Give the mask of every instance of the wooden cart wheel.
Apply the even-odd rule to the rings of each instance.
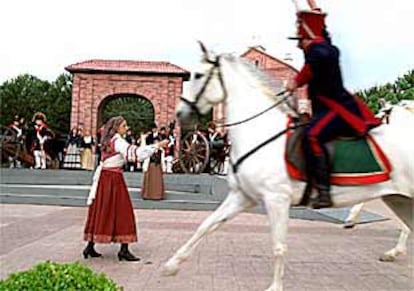
[[[181,144],[179,154],[179,159],[181,167],[185,173],[197,174],[202,173],[205,169],[209,161],[210,152],[209,143],[204,135],[197,131],[189,131],[184,137],[181,141]]]
[[[230,145],[226,145],[223,149],[216,153],[211,155],[210,162],[210,174],[223,175],[224,175],[225,165],[227,158],[229,155],[230,149]]]

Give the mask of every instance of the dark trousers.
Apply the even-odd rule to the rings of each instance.
[[[324,111],[312,117],[309,123],[305,129],[304,134],[304,140],[303,147],[306,155],[319,156],[324,154],[324,144],[340,136],[355,136],[355,131],[339,116],[335,112],[329,111]]]
[[[339,116],[335,112],[329,111],[325,111],[316,115],[311,119],[309,124],[305,129],[304,134],[303,147],[306,159],[306,169],[309,185],[316,187],[320,195],[320,196],[329,197],[330,187],[330,180],[331,166],[325,143],[339,136],[346,136],[355,135],[353,129]]]

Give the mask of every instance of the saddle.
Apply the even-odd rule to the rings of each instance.
[[[331,162],[331,172],[330,181],[332,185],[340,185],[344,186],[373,184],[383,182],[390,179],[390,173],[392,169],[390,162],[372,136],[369,134],[363,137],[340,137],[326,144]],[[302,145],[304,130],[303,126],[298,128],[287,133],[287,140],[285,154],[285,159],[288,173],[294,179],[303,181],[307,181],[305,166],[305,158]]]

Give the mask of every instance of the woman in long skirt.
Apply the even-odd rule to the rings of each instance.
[[[162,156],[163,154],[161,150],[159,150],[144,164],[143,171],[144,173],[142,185],[142,190],[141,197],[146,200],[160,200],[164,199],[165,189],[164,185],[162,163],[163,161]]]
[[[149,157],[161,147],[165,146],[168,141],[161,141],[153,145],[147,146],[143,148],[128,144],[122,137],[128,128],[124,117],[112,117],[105,125],[102,137],[102,153],[101,162],[96,171],[94,177],[94,181],[91,188],[88,199],[89,210],[84,232],[84,240],[89,242],[83,252],[84,258],[102,256],[94,248],[94,243],[120,243],[121,247],[118,256],[119,260],[134,261],[140,260],[128,250],[128,244],[137,241],[137,233],[132,204],[123,175],[122,170],[126,161],[142,160]]]
[[[82,169],[89,170],[93,170],[94,168],[94,156],[93,152],[94,146],[94,140],[92,136],[90,134],[89,130],[85,130],[84,136],[82,137],[81,148],[82,149],[81,154],[81,165]]]
[[[165,165],[164,160],[164,151],[161,149],[149,158],[146,159],[143,165],[143,174],[141,197],[147,200],[162,200],[164,196],[163,165]],[[156,124],[154,123],[151,128],[151,131],[148,135],[145,140],[146,145],[154,144],[163,138],[162,136],[158,131]]]
[[[72,128],[67,140],[66,143],[64,150],[65,154],[63,164],[63,168],[70,169],[80,169],[81,167],[80,152],[81,138],[82,139],[78,132],[78,128]]]

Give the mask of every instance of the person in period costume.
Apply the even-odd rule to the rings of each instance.
[[[166,127],[165,126],[161,126],[163,127],[160,127],[158,139],[162,140],[165,139],[169,139],[169,135]],[[161,153],[162,155],[162,162],[161,166],[164,173],[166,172],[166,167],[167,163],[166,159],[168,148],[169,147],[165,147]]]
[[[82,148],[81,155],[81,165],[82,169],[89,170],[93,170],[94,168],[94,154],[93,154],[95,142],[93,137],[90,135],[90,131],[86,129],[83,136],[81,138],[81,150]]]
[[[35,160],[35,164],[34,169],[46,169],[47,165],[46,163],[46,159],[45,144],[47,140],[52,138],[52,133],[49,129],[46,123],[46,115],[40,112],[37,112],[33,117],[32,121],[34,122],[34,128],[32,140],[31,150],[33,154]]]
[[[209,142],[211,150],[212,149],[217,150],[221,150],[224,148],[225,144],[225,142],[224,135],[218,130],[217,129],[215,122],[211,121],[208,123],[207,134],[207,139]]]
[[[134,136],[131,128],[128,128],[128,129],[125,135],[125,140],[130,144],[135,145],[136,143],[135,138]],[[134,172],[136,167],[136,161],[127,161],[127,162],[125,166],[125,170],[129,171],[130,172]]]
[[[21,166],[21,161],[19,160],[19,156],[22,150],[23,150],[24,142],[24,137],[22,125],[20,122],[21,118],[17,114],[13,119],[12,123],[8,126],[13,133],[14,135],[14,139],[13,141],[16,145],[16,151],[13,156],[8,156],[9,162],[9,167],[12,168],[20,168]]]
[[[65,153],[63,164],[63,168],[70,169],[81,169],[81,162],[80,151],[82,140],[82,138],[77,128],[75,126],[71,131],[67,139],[64,151]]]
[[[136,145],[142,148],[146,146],[146,139],[149,133],[149,132],[143,129],[141,129],[140,133],[136,138]],[[141,162],[139,161],[137,161],[136,166],[137,170],[141,170],[142,171],[144,165],[146,160],[145,160]]]
[[[128,248],[128,244],[137,241],[137,233],[135,219],[131,201],[122,171],[126,161],[142,160],[151,156],[161,147],[165,146],[168,141],[161,141],[142,148],[129,144],[122,136],[126,133],[127,125],[125,118],[119,116],[111,118],[105,125],[102,135],[101,146],[102,146],[101,161],[95,172],[87,203],[89,207],[87,219],[84,231],[84,240],[89,242],[83,252],[84,258],[101,256],[94,248],[95,243],[120,243],[121,247],[118,256],[118,260],[135,261],[140,260],[132,254]]]
[[[166,173],[173,173],[173,163],[175,154],[175,150],[176,146],[175,147],[176,140],[176,136],[174,132],[175,127],[175,123],[174,121],[169,124],[169,129],[167,133],[167,134],[169,141],[168,145],[165,149],[165,169]]]
[[[102,125],[97,131],[96,135],[96,139],[95,156],[95,162],[96,160],[95,167],[99,164],[99,163],[101,159],[101,143],[102,135],[104,127],[104,125]]]
[[[142,183],[142,189],[141,196],[143,199],[154,200],[163,200],[165,192],[163,177],[164,169],[163,168],[165,164],[164,159],[164,147],[162,147],[152,156],[146,160],[143,164],[143,171],[144,173]],[[150,132],[146,138],[146,144],[149,145],[153,144],[159,141],[161,137],[158,132],[156,124],[153,124]]]
[[[302,86],[307,85],[308,96],[312,104],[312,116],[304,132],[303,148],[306,157],[308,184],[304,192],[310,193],[312,186],[318,190],[319,196],[313,204],[313,208],[331,207],[332,203],[330,195],[330,166],[325,143],[339,136],[364,136],[373,127],[378,126],[380,122],[362,101],[348,92],[344,87],[339,62],[339,49],[332,44],[325,25],[325,14],[317,7],[313,0],[310,11],[297,11],[297,36],[290,38],[298,40],[298,47],[304,51],[305,63],[299,73],[288,82],[286,89],[291,92]]]

